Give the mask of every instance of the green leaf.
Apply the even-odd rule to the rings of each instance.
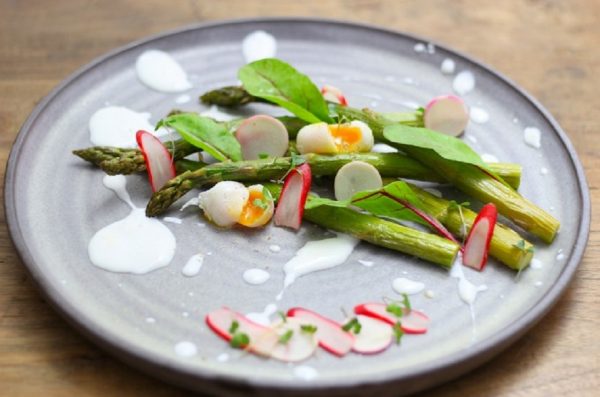
[[[331,122],[327,105],[317,86],[305,75],[301,73],[287,63],[277,59],[271,58],[256,61],[246,65],[239,70],[238,76],[247,92],[255,96],[276,104],[286,109],[306,122],[315,123],[322,121]]]
[[[293,330],[289,329],[291,330],[288,330],[283,334],[280,336],[278,342],[282,344],[286,344],[289,342],[293,335]]]
[[[194,113],[183,113],[170,116],[162,120],[158,123],[157,128],[161,126],[171,127],[177,131],[185,141],[205,151],[220,161],[224,161],[228,159],[235,161],[242,161],[242,156],[240,144],[228,130],[226,126],[211,119]]]
[[[310,196],[308,200],[306,201],[305,206],[305,210],[318,207],[323,205],[333,207],[346,207],[350,204],[350,200],[346,200],[340,201],[324,198],[314,196]]]
[[[488,165],[482,160],[480,156],[463,141],[457,138],[424,128],[411,127],[400,124],[394,124],[385,127],[383,135],[388,140],[397,144],[427,149],[432,150],[445,159],[474,165],[490,172]]]
[[[233,320],[229,329],[229,334],[231,334],[231,335],[235,334],[239,327],[239,322],[235,320]]]
[[[248,335],[246,333],[236,332],[232,337],[230,341],[230,346],[234,348],[243,348],[250,344],[250,339]]]
[[[404,310],[403,306],[402,306],[397,303],[394,302],[389,304],[386,307],[386,311],[394,315],[395,317],[400,318],[404,315]]]
[[[380,189],[368,191],[360,192],[356,194],[352,197],[351,204],[371,213],[371,214],[400,220],[413,221],[425,225],[431,225],[425,220],[411,209],[402,203],[405,203],[419,209],[422,205],[420,200],[409,186],[404,181],[398,181],[389,184]]]
[[[342,327],[343,330],[347,332],[351,332],[355,334],[359,334],[362,328],[362,326],[356,317],[354,317],[344,325]]]
[[[305,325],[301,325],[301,331],[310,334],[314,334],[317,330],[318,329],[315,325],[309,324],[303,324]]]
[[[409,311],[413,310],[412,309],[410,301],[408,295],[404,293],[403,296],[403,304],[404,308],[408,310]]]
[[[393,331],[395,342],[396,344],[400,344],[402,336],[404,335],[404,332],[401,327],[401,324],[397,322],[393,326]]]

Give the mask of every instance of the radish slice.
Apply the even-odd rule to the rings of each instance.
[[[381,188],[383,184],[381,176],[376,168],[371,164],[361,161],[353,161],[346,164],[339,169],[336,175],[334,183],[334,191],[336,199],[340,201],[350,199],[358,192],[366,190],[372,190]]]
[[[469,114],[466,105],[462,99],[453,95],[446,95],[444,96],[439,96],[431,100],[426,106],[424,114],[424,124],[426,128],[453,136],[459,136],[465,129],[469,120]]]
[[[284,183],[275,212],[274,221],[277,226],[283,226],[292,228],[296,230],[300,228],[302,218],[305,204],[311,185],[311,170],[309,165],[305,163],[292,170],[287,176]]]
[[[316,326],[317,330],[315,334],[320,346],[327,351],[338,356],[343,356],[351,350],[354,344],[354,336],[350,333],[343,330],[342,325],[332,320],[310,310],[297,307],[288,310],[287,316],[298,319],[303,324],[307,324]]]
[[[329,85],[324,85],[321,90],[321,92],[325,100],[331,102],[339,104],[343,106],[347,106],[347,101],[341,90],[336,87]]]
[[[242,154],[244,160],[255,160],[265,156],[272,157],[280,157],[284,155],[288,149],[289,141],[288,131],[283,123],[276,118],[266,115],[257,115],[246,119],[240,124],[235,133],[236,138],[239,142],[241,146]]]
[[[368,316],[358,315],[357,319],[361,325],[361,329],[359,333],[355,335],[355,342],[353,346],[353,351],[363,354],[373,354],[378,353],[388,348],[392,342],[393,336],[392,326],[380,320]]]
[[[400,319],[401,329],[408,334],[421,334],[426,332],[430,321],[429,317],[424,313],[417,310],[410,310],[405,309],[403,315]],[[367,303],[356,306],[353,311],[357,314],[371,317],[385,322],[392,325],[398,322],[398,318],[387,311],[387,305],[382,303]]]
[[[230,331],[233,322],[235,321],[239,324],[237,331],[248,335],[250,342],[246,349],[259,355],[265,356],[269,356],[277,343],[279,338],[278,334],[271,328],[258,324],[250,320],[243,315],[233,311],[228,308],[224,307],[208,314],[205,319],[208,326],[219,336],[229,342],[232,338]]]
[[[481,210],[475,220],[466,240],[463,258],[464,265],[481,271],[485,266],[487,259],[490,244],[497,218],[497,211],[495,205],[490,203],[485,205]]]
[[[274,326],[275,331],[279,338],[291,331],[291,337],[285,342],[278,341],[272,349],[270,357],[286,362],[296,362],[304,360],[313,355],[318,345],[317,339],[314,333],[305,332],[301,328],[304,322],[295,318],[287,318],[285,322],[279,323]]]
[[[160,140],[150,133],[140,129],[136,134],[136,139],[144,158],[149,179],[153,193],[158,190],[168,181],[176,176],[176,172],[172,157],[166,147],[162,144]]]

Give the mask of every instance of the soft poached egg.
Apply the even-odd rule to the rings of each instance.
[[[360,121],[353,121],[349,123],[329,125],[323,122],[304,126],[298,133],[296,141],[298,151],[302,154],[308,153],[331,154],[361,152],[369,152],[373,146],[374,142],[372,131],[368,125]]]

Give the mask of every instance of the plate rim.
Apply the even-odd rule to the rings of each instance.
[[[581,262],[588,241],[591,219],[590,193],[583,167],[569,138],[548,110],[536,99],[512,80],[488,65],[449,46],[411,33],[385,28],[372,24],[339,19],[304,17],[252,17],[195,23],[149,35],[110,50],[72,72],[48,93],[33,109],[22,125],[13,143],[7,163],[4,181],[4,206],[9,234],[18,255],[28,274],[43,297],[67,322],[92,342],[131,365],[164,380],[183,382],[183,386],[194,388],[199,382],[220,383],[220,387],[228,387],[221,382],[254,388],[305,391],[320,389],[349,389],[356,386],[384,387],[399,382],[416,382],[414,391],[428,388],[456,377],[487,361],[513,343],[544,317],[566,290]],[[43,270],[33,259],[19,226],[14,185],[18,162],[25,139],[32,125],[52,100],[73,82],[93,68],[114,57],[134,48],[165,37],[192,31],[232,25],[281,23],[282,22],[299,24],[310,23],[360,29],[432,44],[490,73],[528,101],[550,125],[562,144],[575,171],[582,204],[581,212],[582,216],[572,252],[554,284],[538,301],[533,307],[494,335],[478,342],[469,349],[448,355],[432,362],[410,368],[401,376],[391,370],[369,379],[348,379],[343,384],[326,382],[290,382],[283,380],[250,379],[236,375],[223,376],[206,368],[193,372],[175,362],[162,360],[159,356],[133,346],[120,338],[105,334],[96,322],[87,322],[79,316],[75,305],[63,299],[58,291],[45,280]],[[431,381],[432,375],[436,375],[436,381]],[[423,376],[430,377],[425,383]]]

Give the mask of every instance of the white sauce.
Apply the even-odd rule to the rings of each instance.
[[[450,273],[451,277],[458,279],[458,293],[460,298],[469,305],[472,324],[472,343],[476,340],[477,335],[476,333],[474,304],[478,293],[487,290],[487,286],[485,285],[476,286],[467,279],[464,274],[462,262],[462,255],[459,254],[458,258],[453,265]]]
[[[556,255],[556,260],[558,261],[562,261],[565,257],[566,256],[562,253],[558,253],[557,257]]]
[[[276,56],[277,48],[277,43],[275,38],[270,34],[262,30],[258,30],[249,34],[243,39],[242,46],[243,55],[247,63],[266,58],[273,58]]]
[[[423,43],[418,43],[413,46],[415,52],[421,53],[426,51],[426,45]]]
[[[544,284],[543,283],[542,281],[536,281],[534,284],[534,286],[539,288],[540,287]]]
[[[284,265],[285,278],[284,281],[284,289],[290,286],[297,278],[310,273],[335,267],[344,263],[353,251],[354,247],[358,244],[359,240],[340,233],[337,237],[325,239],[317,241],[310,241],[297,251],[296,255]],[[280,300],[283,290],[276,299]]]
[[[167,222],[175,224],[182,224],[182,219],[174,217],[164,217],[163,220],[165,222]]]
[[[480,124],[484,124],[488,122],[490,117],[489,118],[489,114],[485,109],[478,107],[472,106],[469,113],[470,115],[470,119],[474,122]]]
[[[184,94],[179,96],[175,99],[175,103],[178,104],[184,104],[190,102],[191,98],[191,96],[187,94]]]
[[[417,281],[411,280],[407,278],[397,278],[392,281],[392,288],[399,294],[406,294],[411,295],[419,293],[425,288],[425,284]]]
[[[136,112],[125,107],[117,106],[109,106],[97,110],[91,117],[89,121],[90,140],[94,145],[101,146],[132,147],[137,147],[135,135],[138,130],[144,130],[159,136],[166,135],[168,131],[162,128],[154,132],[154,127],[149,121],[151,114],[146,112]]]
[[[418,85],[418,84],[413,78],[409,77],[406,77],[402,79],[402,82],[407,85]]]
[[[197,353],[197,348],[195,344],[191,342],[187,341],[182,341],[177,343],[174,347],[175,354],[181,357],[185,357],[186,358],[195,356]]]
[[[481,158],[484,162],[489,163],[495,163],[499,162],[498,158],[492,154],[484,153],[482,155],[481,153]]]
[[[377,143],[375,144],[374,144],[371,151],[373,152],[380,153],[395,153],[399,151],[395,148],[389,145],[382,143]]]
[[[541,133],[539,129],[534,127],[526,127],[524,130],[524,140],[526,144],[535,148],[540,148],[541,146]]]
[[[271,325],[271,316],[277,312],[277,306],[272,303],[266,306],[263,312],[256,312],[246,313],[245,317],[259,324],[267,326]]]
[[[196,254],[191,256],[186,263],[182,269],[182,274],[187,277],[192,277],[197,275],[201,269],[205,257],[201,254]]]
[[[281,247],[278,245],[274,244],[269,246],[269,250],[274,253],[277,253],[281,251]]]
[[[371,267],[375,264],[374,263],[373,261],[362,260],[358,260],[358,262],[362,265],[366,267]]]
[[[443,74],[453,74],[455,71],[455,63],[452,59],[448,58],[445,58],[441,64],[440,69]]]
[[[106,175],[103,180],[106,187],[115,191],[118,196],[133,209],[127,217],[106,226],[95,233],[88,245],[88,254],[93,265],[110,271],[143,274],[168,265],[174,256],[176,244],[175,238],[168,228],[155,219],[146,217],[144,209],[136,208],[131,201],[126,190],[126,178],[122,175],[110,176]]]
[[[540,170],[540,174],[545,175],[547,175],[549,171],[548,170],[547,168],[543,167]]]
[[[148,323],[154,323],[157,321],[154,318],[150,317],[149,317],[144,320]]]
[[[206,117],[209,117],[217,121],[230,121],[237,118],[237,116],[229,114],[220,110],[217,105],[210,105],[212,106],[208,110],[201,113],[199,114]]]
[[[220,353],[216,358],[217,361],[220,362],[225,362],[229,361],[229,354],[227,353]]]
[[[430,54],[434,54],[435,52],[435,47],[432,43],[428,43],[427,46],[427,52]]]
[[[541,260],[534,258],[531,260],[530,267],[533,269],[542,269],[543,267],[543,263]]]
[[[192,87],[185,71],[173,57],[167,53],[159,50],[147,50],[138,57],[136,63],[136,70],[139,80],[148,87],[157,91],[169,93],[185,91]]]
[[[243,276],[244,281],[252,285],[259,285],[264,283],[270,278],[270,274],[266,271],[258,268],[248,269],[248,270],[244,271]]]
[[[436,296],[435,295],[434,291],[430,290],[426,290],[424,294],[426,298],[431,299],[432,299]]]
[[[472,72],[468,71],[463,71],[457,74],[453,81],[453,87],[454,91],[460,95],[464,95],[470,92],[474,89],[475,85],[475,78]]]
[[[295,377],[305,381],[310,381],[315,379],[319,376],[318,371],[314,368],[309,366],[303,365],[302,365],[294,368],[293,372]]]

